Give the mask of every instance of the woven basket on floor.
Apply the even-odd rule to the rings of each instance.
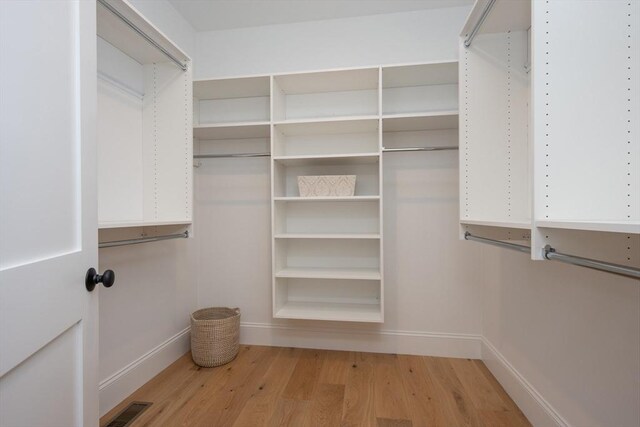
[[[212,307],[198,310],[191,314],[191,348],[193,361],[198,365],[204,367],[212,367],[221,365],[229,362],[235,358],[239,350],[239,338],[240,312],[239,308]]]

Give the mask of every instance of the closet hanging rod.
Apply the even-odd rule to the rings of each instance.
[[[494,5],[496,0],[489,0],[489,1],[476,22],[471,31],[467,36],[464,41],[464,47],[469,48],[473,40],[477,34],[486,18]]]
[[[186,231],[183,233],[166,235],[146,237],[131,239],[114,241],[104,242],[99,243],[99,248],[105,248],[138,244],[166,240],[181,238],[188,238],[190,232]]]
[[[468,232],[465,232],[464,236],[465,240],[480,242],[499,247],[518,251],[530,254],[531,250],[530,246],[521,245],[487,238],[475,236]]]
[[[554,248],[547,244],[544,249],[544,256],[546,259],[589,268],[603,271],[634,278],[640,279],[640,269],[622,265],[595,260],[561,253],[557,252]]]
[[[460,149],[456,146],[448,147],[450,146],[437,146],[435,147],[415,147],[393,148],[383,148],[382,152],[400,152],[421,151],[437,151],[456,150]]]
[[[269,157],[272,155],[269,153],[232,153],[230,154],[198,154],[193,156],[194,159],[221,158],[232,158],[255,157]]]
[[[153,46],[177,65],[184,71],[188,70],[187,69],[187,65],[185,64],[168,51],[151,37],[138,27],[126,17],[117,10],[105,0],[98,0],[98,2],[122,21]]]

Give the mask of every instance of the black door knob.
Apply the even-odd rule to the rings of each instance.
[[[101,275],[97,274],[96,270],[93,268],[89,268],[86,274],[85,279],[86,290],[90,292],[93,291],[98,283],[102,283],[105,287],[109,288],[114,284],[115,280],[115,273],[111,270],[107,270]]]

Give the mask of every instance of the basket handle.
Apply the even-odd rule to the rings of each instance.
[[[239,307],[234,307],[236,308],[232,308],[232,309],[236,314],[240,314],[240,310]]]

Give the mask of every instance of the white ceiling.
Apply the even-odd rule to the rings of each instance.
[[[473,5],[473,0],[169,0],[178,12],[182,14],[191,25],[198,31],[205,31],[290,23],[331,19],[373,15],[448,7],[465,6]]]

